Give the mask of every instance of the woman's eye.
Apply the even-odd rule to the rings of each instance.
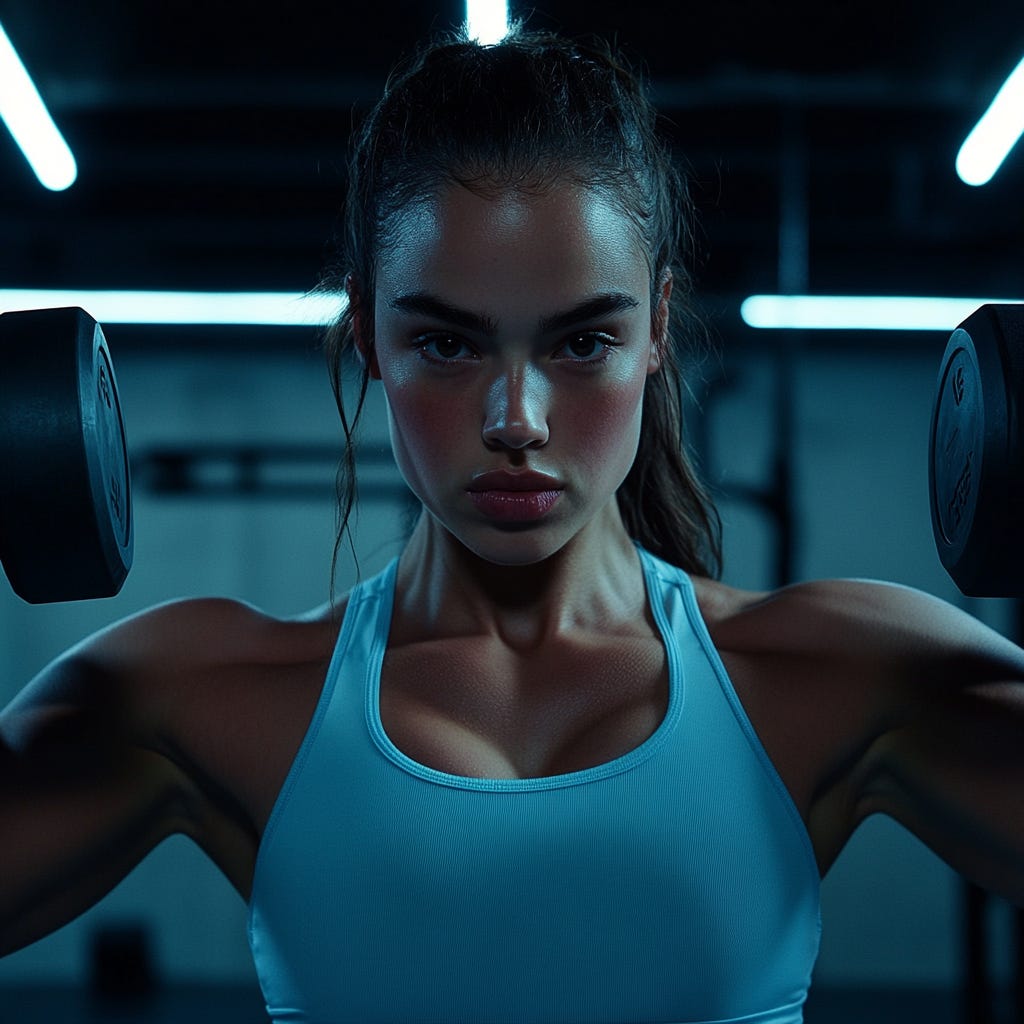
[[[575,335],[564,347],[574,357],[571,361],[587,364],[600,364],[604,362],[612,355],[613,345],[604,335],[592,333]]]
[[[611,350],[608,344],[599,334],[578,334],[565,347],[574,355],[585,356],[589,354],[593,355],[595,347],[602,346],[597,354],[601,357],[595,359],[583,359],[587,362],[600,361]]]
[[[429,361],[438,362],[445,362],[452,361],[459,354],[459,350],[465,347],[463,342],[449,335],[438,334],[424,337],[418,340],[416,347],[420,355]],[[427,350],[433,346],[433,353]]]
[[[573,336],[554,351],[557,360],[590,367],[602,365],[612,356],[615,344],[608,336],[598,333],[584,333]],[[414,343],[418,355],[427,362],[444,365],[461,362],[472,352],[465,343],[453,335],[434,334],[420,336]],[[559,352],[568,354],[559,357]]]

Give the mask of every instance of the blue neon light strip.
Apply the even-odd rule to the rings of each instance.
[[[345,296],[306,296],[300,293],[230,293],[69,289],[65,290],[0,289],[0,312],[11,310],[79,306],[101,323],[314,326],[328,323],[342,312],[347,301]]]
[[[991,303],[1020,303],[1018,299],[917,297],[826,296],[812,295],[761,295],[748,296],[741,305],[740,314],[745,323],[754,328],[805,330],[926,330],[951,331],[981,305]]]
[[[74,156],[49,113],[37,89],[4,29],[0,25],[0,115],[40,182],[50,190],[61,191],[73,184],[77,176],[77,168]]]
[[[212,325],[317,326],[331,322],[345,309],[345,295],[307,296],[300,293],[233,292],[229,293],[107,290],[0,289],[0,311],[69,306],[80,306],[102,323]],[[741,318],[751,327],[769,329],[815,330],[925,330],[950,331],[983,304],[1022,304],[1020,299],[976,298],[773,295],[760,294],[747,297],[740,307]]]
[[[956,159],[956,169],[959,176],[967,185],[978,186],[986,184],[994,175],[1024,132],[1024,59],[1011,73],[997,93],[989,107],[965,139]]]

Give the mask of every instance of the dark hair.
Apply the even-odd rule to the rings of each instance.
[[[548,32],[527,31],[517,24],[500,44],[483,46],[456,32],[438,36],[392,72],[383,94],[354,136],[337,259],[317,290],[339,294],[350,274],[362,308],[372,315],[359,317],[360,336],[372,347],[376,263],[404,206],[433,197],[442,186],[456,183],[484,195],[511,188],[540,192],[553,181],[569,179],[596,192],[631,219],[651,273],[651,314],[660,329],[659,301],[666,271],[673,274],[668,343],[662,351],[662,368],[646,380],[643,403],[641,436],[636,460],[616,495],[626,532],[651,552],[691,573],[717,577],[721,570],[721,522],[692,465],[683,440],[681,340],[695,341],[700,323],[692,307],[692,277],[684,262],[691,254],[693,209],[686,184],[657,128],[657,115],[639,77],[605,40],[573,41]],[[350,427],[342,398],[343,363],[354,344],[355,302],[325,331],[324,344],[347,444],[338,476],[339,517],[332,576],[356,494],[353,435],[362,409],[369,377],[368,359],[363,362],[355,417]]]

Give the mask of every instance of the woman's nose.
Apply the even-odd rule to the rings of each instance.
[[[548,437],[547,417],[548,413],[548,383],[541,372],[527,365],[515,368],[499,375],[490,386],[487,394],[482,435],[486,444],[518,449],[546,444]]]

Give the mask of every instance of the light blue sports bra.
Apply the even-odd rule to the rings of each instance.
[[[820,939],[819,876],[808,832],[735,694],[703,622],[688,575],[637,545],[651,607],[668,655],[670,699],[665,721],[641,746],[609,763],[569,774],[520,780],[471,778],[439,772],[405,757],[386,736],[379,713],[379,676],[391,619],[398,559],[353,589],[319,703],[261,840],[249,912],[249,940],[269,1014],[274,1022],[382,1024],[790,1024],[800,1022]]]

